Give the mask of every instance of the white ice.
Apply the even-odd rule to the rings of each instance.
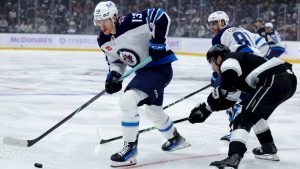
[[[0,79],[0,139],[7,136],[23,139],[34,139],[46,131],[75,110],[103,89],[107,70],[105,59],[102,53],[90,52],[32,51],[0,51],[0,64],[1,68]],[[97,100],[40,141],[31,147],[14,147],[0,143],[0,169],[34,169],[34,163],[41,163],[45,169],[99,169],[110,168],[110,156],[121,149],[123,142],[119,140],[102,145],[98,144],[101,138],[105,139],[121,135],[120,116],[118,102],[121,93],[110,95],[105,94]],[[215,112],[205,123],[193,125],[185,121],[176,125],[179,131],[193,146],[171,153],[162,152],[160,146],[166,141],[158,131],[152,131],[141,134],[139,141],[139,149],[138,164],[130,168],[189,169],[198,168],[202,169],[209,168],[210,162],[225,158],[229,144],[218,139],[229,132],[227,116],[224,112]],[[280,162],[274,162],[255,159],[251,151],[255,147],[260,145],[252,131],[248,143],[248,151],[240,165],[240,169],[300,169],[300,96],[298,84],[298,90],[292,98],[277,108],[269,120],[269,124],[279,151]],[[210,68],[203,57],[178,56],[179,60],[173,64],[174,72],[173,80],[165,90],[165,96],[164,105],[169,104],[210,83]],[[187,117],[192,109],[196,104],[205,100],[210,91],[208,89],[165,110],[173,120]],[[150,122],[142,118],[140,129],[152,126]],[[300,65],[294,64],[294,71],[300,80]],[[125,86],[133,76],[131,76],[124,81]]]

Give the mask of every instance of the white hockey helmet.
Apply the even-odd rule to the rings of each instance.
[[[98,3],[96,7],[95,8],[93,15],[94,15],[94,23],[96,26],[96,21],[100,20],[109,19],[109,18],[111,19],[116,15],[118,15],[118,10],[116,5],[111,1],[103,1],[99,3]]]
[[[210,29],[209,24],[210,23],[216,21],[217,21],[221,29],[226,28],[224,27],[228,26],[229,22],[229,18],[227,14],[223,11],[216,11],[209,15],[208,20],[208,26],[207,24],[208,29]],[[223,20],[225,24],[225,26],[221,26],[221,21]]]
[[[265,25],[266,29],[268,27],[269,28],[273,28],[273,24],[271,22],[267,22]]]

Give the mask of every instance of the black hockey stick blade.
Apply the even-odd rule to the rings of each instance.
[[[106,92],[105,89],[92,98],[87,102],[77,109],[72,113],[68,116],[55,125],[47,131],[38,137],[34,139],[30,140],[26,140],[10,137],[4,137],[3,142],[5,144],[15,146],[30,147],[46,136],[61,125],[65,122],[71,118],[76,114],[82,110],[101,96]]]

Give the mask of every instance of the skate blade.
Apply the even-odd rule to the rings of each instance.
[[[170,150],[167,151],[170,152],[176,151],[181,149],[186,148],[190,146],[191,146],[191,144],[185,141],[185,142],[177,146]]]
[[[228,166],[224,167],[210,166],[209,169],[236,169],[236,168]]]
[[[277,154],[266,154],[264,155],[254,155],[256,158],[264,160],[276,161],[280,161],[279,156],[278,158]]]
[[[115,168],[119,167],[123,167],[128,166],[136,165],[137,161],[135,157],[133,158],[131,158],[126,161],[122,162],[120,162],[112,161],[111,167]]]

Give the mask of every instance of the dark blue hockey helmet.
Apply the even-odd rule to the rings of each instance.
[[[206,55],[207,59],[208,62],[210,63],[215,62],[216,57],[219,56],[223,57],[230,53],[231,53],[228,47],[225,46],[221,44],[215,44],[217,45],[213,45],[209,50]]]

